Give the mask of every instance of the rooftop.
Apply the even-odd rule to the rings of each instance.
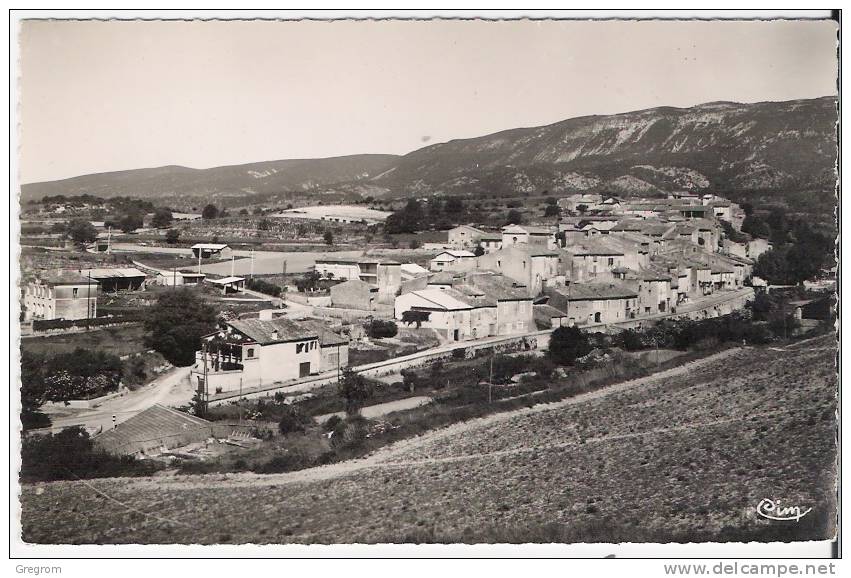
[[[94,278],[89,279],[88,277],[82,275],[78,272],[73,270],[55,270],[53,271],[46,271],[38,273],[36,276],[42,283],[53,286],[62,285],[86,285],[90,284],[97,285],[98,281]]]
[[[155,404],[116,426],[115,429],[107,430],[93,437],[93,443],[107,451],[115,452],[129,445],[185,432],[192,429],[209,428],[212,424],[204,419],[157,404]]]
[[[532,299],[527,289],[523,287],[518,287],[511,279],[499,274],[481,273],[467,274],[466,283],[484,292],[487,297],[498,300],[521,300]]]
[[[222,250],[228,247],[228,244],[210,243],[197,243],[190,248],[197,249],[218,251]]]
[[[225,285],[240,282],[244,282],[246,278],[231,276],[218,279],[207,279],[208,282],[219,285]]]
[[[316,328],[283,317],[271,320],[249,319],[239,319],[226,322],[230,327],[239,333],[262,345],[318,338],[320,333]]]
[[[560,289],[559,292],[567,296],[568,300],[602,300],[632,298],[637,297],[637,291],[623,285],[612,283],[591,283],[589,284],[572,284],[564,289]]]
[[[83,276],[90,276],[94,279],[121,278],[127,278],[146,277],[145,273],[136,268],[95,268],[91,269],[78,271]]]

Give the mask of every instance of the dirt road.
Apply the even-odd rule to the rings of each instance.
[[[172,370],[158,377],[150,383],[134,391],[129,392],[124,395],[107,400],[97,408],[81,410],[77,413],[60,417],[53,419],[52,430],[57,431],[65,427],[81,425],[89,429],[107,428],[112,427],[114,415],[116,423],[121,423],[141,411],[156,404],[172,406],[186,405],[191,399],[193,392],[189,382],[189,367],[173,368]]]

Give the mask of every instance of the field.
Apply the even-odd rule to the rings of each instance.
[[[54,335],[22,338],[21,345],[22,349],[33,353],[46,354],[66,353],[78,348],[102,351],[120,356],[145,351],[149,349],[143,345],[144,329],[141,323],[134,323],[124,325],[88,331],[70,332]]]
[[[689,364],[557,402],[461,423],[383,448],[366,458],[288,474],[240,474],[63,482],[25,486],[22,491],[23,538],[36,543],[314,543],[447,542],[750,541],[822,539],[833,534],[836,412],[835,344],[830,336],[782,348],[731,349]],[[755,507],[764,497],[814,509],[798,522],[773,522],[756,516]]]

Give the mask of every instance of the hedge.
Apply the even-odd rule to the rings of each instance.
[[[77,327],[94,326],[99,326],[124,323],[138,322],[143,320],[141,314],[126,314],[126,315],[110,317],[99,317],[87,319],[76,319],[68,320],[64,319],[48,320],[33,320],[33,331],[44,331],[54,329],[61,329]]]

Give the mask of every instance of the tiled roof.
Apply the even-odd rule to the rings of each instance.
[[[212,434],[212,423],[195,416],[156,404],[117,425],[115,429],[110,429],[93,437],[93,441],[95,445],[111,453],[134,453],[144,447],[158,444],[161,440],[167,443],[169,438],[178,438],[182,435],[192,435],[208,437]],[[178,445],[171,440],[170,448]]]
[[[554,318],[568,317],[566,313],[548,304],[539,304],[537,305],[533,305],[533,313],[534,317],[548,320]]]
[[[53,271],[48,271],[37,274],[37,278],[43,283],[49,285],[84,285],[91,284],[97,286],[98,282],[95,278],[89,278],[80,274],[76,271],[70,270],[55,270]]]
[[[632,298],[637,296],[637,291],[619,284],[611,283],[592,283],[590,284],[573,284],[560,292],[565,294],[569,300],[595,300]]]
[[[489,298],[499,300],[520,300],[531,299],[531,296],[526,288],[517,287],[513,281],[503,275],[495,274],[481,273],[479,274],[468,274],[466,280],[468,284],[484,292]]]
[[[423,290],[410,292],[414,295],[427,302],[429,306],[447,310],[463,310],[472,308],[474,304],[471,302],[471,298],[459,292],[452,289],[440,290],[442,289],[427,289]]]
[[[324,347],[340,345],[345,345],[349,343],[348,338],[341,336],[329,328],[323,321],[311,319],[305,319],[298,322],[301,325],[318,333],[320,347]]]
[[[258,343],[262,345],[284,342],[318,338],[318,332],[313,328],[287,318],[279,318],[271,320],[249,319],[240,319],[227,322],[233,329]],[[273,338],[273,332],[277,332],[277,338]]]
[[[334,290],[337,287],[345,286],[349,287],[358,286],[364,286],[370,290],[378,291],[378,287],[374,284],[368,283],[359,279],[351,279],[337,284],[332,286],[330,290]]]
[[[85,277],[90,275],[93,279],[122,278],[127,278],[146,277],[146,274],[138,269],[134,268],[92,268],[94,269],[80,270],[80,274]]]

